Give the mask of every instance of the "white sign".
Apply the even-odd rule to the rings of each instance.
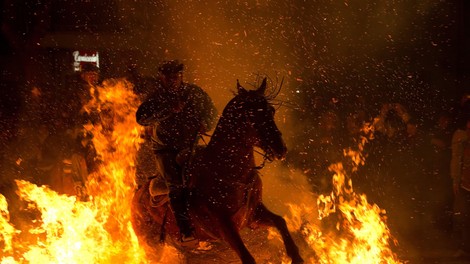
[[[99,55],[97,51],[89,52],[78,51],[74,51],[73,53],[74,61],[73,65],[74,67],[74,71],[80,71],[81,67],[80,66],[84,63],[92,63],[96,65],[99,69]]]

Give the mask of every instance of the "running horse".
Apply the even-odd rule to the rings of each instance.
[[[287,255],[292,259],[292,263],[297,264],[304,263],[299,251],[288,230],[285,220],[281,217],[268,210],[262,201],[262,184],[254,158],[254,147],[264,150],[266,159],[271,160],[284,158],[287,150],[281,134],[274,120],[275,109],[270,103],[270,97],[265,95],[266,87],[266,77],[257,90],[246,90],[237,82],[238,94],[229,102],[225,108],[208,145],[204,148],[196,152],[186,166],[185,173],[190,191],[189,200],[189,212],[196,236],[201,241],[223,240],[237,253],[243,264],[255,264],[255,260],[246,247],[239,233],[241,229],[247,227],[254,228],[262,226],[267,227],[276,227],[283,239]],[[166,199],[162,199],[161,206],[150,206],[149,182],[136,192],[133,202],[133,222],[137,235],[146,237],[146,241],[164,240],[164,233],[168,234],[175,242],[178,230]],[[165,197],[164,191],[161,197]]]

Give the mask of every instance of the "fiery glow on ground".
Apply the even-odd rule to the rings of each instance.
[[[135,160],[140,141],[140,128],[135,121],[135,112],[139,103],[137,97],[132,93],[131,84],[123,80],[109,80],[101,87],[97,87],[100,96],[92,100],[85,108],[102,114],[102,124],[87,127],[94,135],[93,142],[102,162],[98,170],[90,175],[85,185],[90,199],[83,201],[74,196],[61,195],[45,186],[37,186],[26,181],[17,181],[19,198],[27,204],[30,215],[29,227],[19,231],[11,222],[6,199],[0,194],[0,244],[2,249],[0,257],[1,264],[18,263],[182,263],[181,253],[167,244],[156,250],[145,250],[147,246],[139,244],[131,223],[131,200],[135,187]],[[290,213],[286,218],[290,229],[301,237],[312,252],[316,252],[321,263],[399,263],[398,259],[390,248],[391,236],[386,224],[383,210],[374,205],[370,205],[364,195],[358,195],[353,192],[352,184],[341,164],[334,164],[330,168],[334,173],[334,189],[329,196],[320,196],[317,204],[310,202],[301,202],[288,205]],[[337,222],[335,229],[322,232],[316,224],[319,219],[305,219],[304,215],[309,215],[320,209],[319,214],[322,219],[335,214]],[[351,157],[356,167],[365,161],[360,152],[349,151],[344,154]],[[315,257],[304,250],[306,263],[316,263]],[[279,240],[279,234],[270,230],[268,240]],[[365,137],[359,146],[359,151],[367,141]],[[282,263],[289,263],[288,258],[282,257]]]

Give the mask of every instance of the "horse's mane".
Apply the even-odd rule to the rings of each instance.
[[[280,85],[267,85],[267,78],[262,80],[263,84],[259,85],[260,79],[261,78],[257,78],[256,84],[249,84],[256,89],[246,89],[240,85],[237,79],[237,89],[233,93],[234,97],[226,104],[218,121],[209,143],[213,140],[214,136],[220,131],[222,127],[233,127],[233,122],[229,121],[240,116],[243,113],[239,111],[246,108],[247,105],[250,105],[255,102],[260,100],[265,100],[270,105],[275,105],[273,102],[279,93],[282,87],[282,80]],[[259,90],[262,86],[266,88],[261,89],[264,91]],[[278,103],[279,106],[282,105]]]

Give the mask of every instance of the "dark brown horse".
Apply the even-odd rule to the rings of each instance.
[[[284,219],[268,210],[262,202],[262,183],[255,164],[254,153],[254,147],[260,147],[266,154],[266,158],[271,160],[284,158],[287,150],[281,134],[274,120],[275,109],[270,103],[265,93],[266,87],[266,78],[257,90],[247,91],[237,83],[238,93],[226,106],[208,145],[196,154],[186,167],[185,174],[189,180],[188,185],[191,191],[189,202],[189,212],[198,239],[210,241],[217,240],[225,241],[237,253],[243,264],[254,264],[255,260],[246,247],[239,234],[240,229],[247,227],[272,226],[278,229],[283,239],[287,254],[295,264],[303,263],[303,259],[288,230]],[[161,207],[153,207],[149,206],[150,197],[147,186],[138,190],[134,198],[134,226],[138,235],[142,235],[149,241],[162,238],[162,230],[176,241],[175,235],[178,231],[172,213],[163,200]]]

